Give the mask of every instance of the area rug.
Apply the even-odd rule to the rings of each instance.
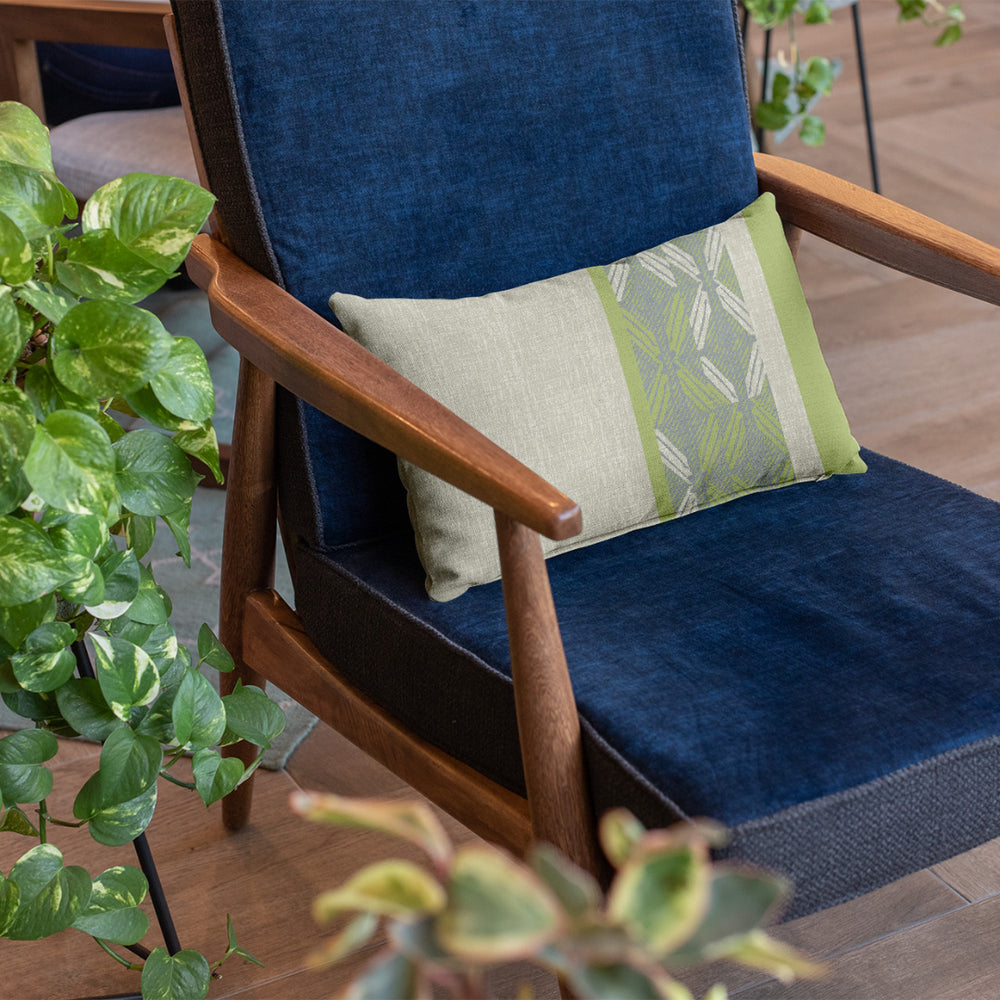
[[[196,651],[199,627],[206,621],[217,633],[221,563],[222,531],[225,500],[224,490],[200,487],[194,498],[190,528],[191,562],[190,571],[176,553],[176,545],[169,530],[162,524],[146,562],[150,562],[155,578],[171,598],[174,607],[171,620],[181,642]],[[214,422],[221,443],[231,441],[239,355],[216,334],[210,323],[207,299],[198,289],[165,289],[142,304],[158,314],[171,334],[195,338],[207,356],[216,389],[216,412]],[[261,766],[279,771],[316,722],[315,717],[274,687],[268,691],[286,713],[286,727],[265,755]],[[279,546],[275,588],[290,602],[292,589],[286,562]],[[0,702],[0,730],[21,728],[26,722]],[[218,674],[208,668],[205,673],[217,684]]]

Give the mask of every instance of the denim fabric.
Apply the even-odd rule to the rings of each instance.
[[[97,112],[144,109],[178,105],[180,101],[170,56],[167,50],[40,42],[36,45],[47,123],[52,127],[74,118]]]
[[[696,3],[608,2],[408,2],[287,4],[284,0],[221,0],[218,6],[245,158],[267,238],[260,248],[235,246],[248,260],[265,251],[278,279],[320,314],[330,315],[326,300],[335,289],[368,296],[464,296],[510,287],[584,266],[603,264],[727,218],[757,196],[737,23],[730,0],[700,0]],[[294,432],[302,431],[317,492],[315,538],[330,546],[383,530],[373,512],[387,493],[402,504],[394,473],[366,477],[371,450],[314,412],[306,412]],[[209,177],[227,219],[228,163]],[[210,62],[190,58],[188,73],[213,72]],[[182,27],[190,5],[175,5]]]
[[[742,498],[718,508],[553,558],[548,568],[580,713],[612,750],[687,815],[708,815],[735,827],[857,786],[995,734],[1000,705],[996,650],[1000,634],[1000,505],[868,451],[869,473]],[[502,733],[510,693],[500,696],[497,678],[510,672],[500,585],[476,587],[447,605],[428,600],[412,549],[383,544],[346,547],[334,556],[346,572],[390,604],[357,646],[357,620],[341,621],[328,602],[346,587],[308,573],[306,560],[295,590],[298,610],[321,649],[366,689],[373,687],[432,741],[453,751],[449,734],[458,726],[490,775],[514,788],[520,782],[516,748]],[[440,646],[441,635],[461,653],[453,664]],[[414,635],[434,636],[425,660]]]

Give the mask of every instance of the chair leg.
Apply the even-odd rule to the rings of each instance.
[[[243,359],[240,366],[223,538],[220,608],[220,639],[236,661],[236,671],[221,676],[222,694],[231,693],[237,681],[263,687],[265,682],[243,659],[243,625],[245,600],[248,593],[273,586],[276,536],[276,497],[274,459],[275,384],[270,378]],[[223,800],[223,822],[228,829],[236,830],[248,823],[252,797],[252,777]],[[254,759],[256,748],[245,742],[224,748],[225,755],[238,757],[247,765]]]
[[[585,778],[581,730],[538,534],[497,511],[496,522],[509,634],[517,719],[530,814],[535,838],[553,844],[578,864],[597,874],[599,867],[594,820]]]

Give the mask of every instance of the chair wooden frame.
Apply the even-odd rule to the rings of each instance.
[[[35,48],[35,41],[67,42],[164,49],[168,47],[164,27],[164,16],[169,10],[169,3],[137,0],[0,0],[0,100],[18,100],[31,108],[45,121],[45,113]]]
[[[329,323],[246,265],[216,239],[198,236],[188,261],[189,274],[208,292],[216,330],[240,352],[242,360],[224,542],[221,635],[239,664],[227,683],[271,681],[477,833],[519,852],[536,838],[555,843],[579,862],[597,871],[597,852],[584,775],[579,723],[538,537],[565,538],[579,531],[580,513],[576,505],[382,363]],[[495,509],[509,625],[516,705],[528,800],[497,786],[408,731],[348,683],[308,640],[293,612],[272,589],[277,509],[274,470],[274,389],[276,382],[339,421],[482,500]],[[757,163],[760,189],[772,192],[792,236],[802,229],[898,270],[1000,306],[1000,250],[859,187],[804,165],[759,153]],[[244,784],[225,803],[225,822],[235,829],[249,818],[250,788]]]

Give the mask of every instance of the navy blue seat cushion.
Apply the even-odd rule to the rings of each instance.
[[[334,289],[370,297],[455,297],[476,295],[611,261],[727,219],[758,196],[737,17],[731,0],[672,3],[625,0],[512,0],[508,2],[405,0],[290,3],[281,0],[174,3],[196,123],[227,235],[237,253],[325,317]],[[372,537],[405,522],[405,506],[393,459],[306,407],[281,425],[282,441],[298,438],[316,493],[302,509],[285,510],[299,531],[321,546]]]
[[[596,806],[628,805],[648,824],[661,825],[681,816],[710,816],[735,829],[737,852],[795,873],[804,889],[800,907],[825,894],[824,905],[884,881],[886,865],[925,865],[1000,832],[1000,816],[978,798],[943,817],[924,815],[917,787],[929,781],[940,796],[941,767],[970,767],[980,750],[995,756],[1000,684],[996,661],[1000,627],[1000,505],[868,451],[869,473],[763,494],[549,560],[549,571],[576,697],[586,726]],[[500,585],[481,586],[446,605],[428,600],[413,548],[398,538],[319,552],[302,544],[296,553],[296,606],[312,638],[341,671],[428,739],[516,791],[522,788],[509,679],[509,657]],[[822,877],[808,868],[836,836],[828,812],[861,811],[860,823],[884,824],[858,874],[848,864]],[[907,808],[919,810],[921,823],[943,823],[940,838],[891,846],[880,839],[900,837]],[[804,824],[801,836],[789,838],[786,821]],[[1000,782],[984,763],[984,781]],[[845,881],[832,889],[821,878]]]

